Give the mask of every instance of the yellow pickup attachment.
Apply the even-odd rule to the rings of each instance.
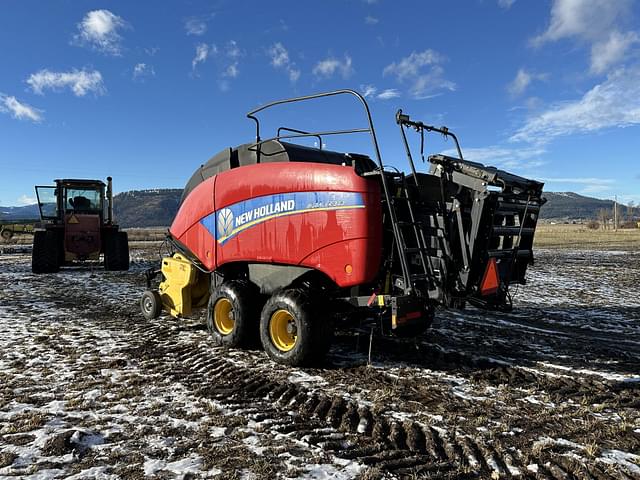
[[[163,308],[175,317],[182,317],[189,316],[192,312],[192,308],[197,308],[206,305],[209,295],[209,276],[201,272],[187,259],[182,255],[177,253],[170,257],[166,257],[162,259],[161,271],[164,279],[159,286],[159,290],[162,301]]]

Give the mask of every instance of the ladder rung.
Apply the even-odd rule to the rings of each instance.
[[[431,278],[432,277],[428,274],[411,274],[410,277],[413,280],[427,280]]]
[[[536,203],[530,203],[527,207],[526,203],[506,202],[498,202],[498,207],[495,212],[496,216],[501,213],[512,212],[524,212],[526,207],[527,213],[538,213],[541,207]]]
[[[427,253],[428,251],[428,249],[426,248],[414,247],[406,247],[402,250],[406,253],[418,253],[422,252],[423,253]]]
[[[529,228],[525,227],[521,229],[521,226],[493,226],[493,235],[507,235],[516,236],[520,234],[523,236],[533,235],[535,231],[535,228]]]
[[[511,258],[514,254],[514,249],[504,249],[502,250],[488,250],[486,254],[490,257],[499,258]],[[520,258],[522,257],[527,258],[531,258],[531,251],[527,249],[527,250],[523,249],[521,250],[517,250],[516,258]]]

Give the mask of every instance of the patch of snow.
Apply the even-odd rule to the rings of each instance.
[[[578,369],[562,365],[553,364],[548,362],[539,362],[537,363],[546,367],[559,370],[573,372],[588,375],[597,376],[611,381],[626,382],[632,382],[630,383],[640,382],[640,376],[634,375],[617,374],[608,372],[603,372],[586,369]]]
[[[165,467],[166,463],[165,461],[157,459],[146,459],[143,465],[144,475],[147,476],[152,476]]]
[[[605,450],[598,459],[603,462],[609,464],[617,464],[624,467],[634,474],[640,476],[640,455],[637,455],[630,453],[617,450]]]
[[[325,379],[320,376],[316,375],[310,375],[303,371],[296,370],[291,373],[288,379],[290,382],[305,385],[311,385],[318,386],[323,385],[327,383]]]

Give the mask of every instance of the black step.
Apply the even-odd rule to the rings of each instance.
[[[522,228],[519,226],[493,226],[493,235],[502,235],[519,236],[517,235],[526,236],[530,236],[534,234],[536,228],[530,228],[526,227]]]
[[[498,202],[497,207],[494,214],[498,215],[505,212],[511,212],[509,213],[518,212],[524,212],[526,207],[527,213],[533,213],[537,214],[540,210],[540,206],[536,204],[529,203],[528,207],[526,203],[505,202]]]
[[[411,280],[427,280],[431,279],[431,275],[422,273],[424,274],[411,274],[410,276]]]
[[[428,249],[427,248],[411,247],[407,247],[402,250],[406,253],[420,253],[420,252],[424,253],[428,253]]]
[[[498,249],[494,250],[487,250],[487,256],[495,258],[509,258],[513,257],[514,253],[514,249]],[[532,254],[531,250],[524,249],[517,250],[516,258],[531,258]]]
[[[397,225],[402,227],[411,226],[418,226],[422,227],[423,226],[423,222],[419,221],[411,222],[413,221],[397,221]]]

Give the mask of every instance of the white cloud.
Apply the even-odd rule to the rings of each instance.
[[[42,112],[43,111],[24,103],[22,103],[12,96],[10,96],[0,93],[0,112],[9,113],[13,118],[21,120],[30,120],[37,123],[41,122],[43,118],[42,116]]]
[[[208,21],[214,18],[215,13],[201,16],[195,16],[184,19],[184,27],[187,34],[188,35],[200,36],[206,33],[208,27],[207,24]]]
[[[375,97],[382,100],[386,100],[399,97],[400,93],[395,89],[385,89]]]
[[[17,200],[17,204],[20,205],[32,205],[37,203],[37,201],[36,197],[32,197],[25,194],[22,194]]]
[[[541,34],[532,40],[535,45],[540,45],[546,42],[555,41],[563,38],[576,37],[589,40],[598,40],[609,33],[618,19],[628,12],[631,2],[627,0],[554,0],[551,10],[551,17],[548,28]]]
[[[610,191],[617,181],[611,179],[596,177],[570,177],[566,178],[562,177],[543,177],[539,179],[547,184],[547,188],[567,188],[566,185],[575,185],[572,187],[568,187],[578,191],[577,193],[588,195]],[[552,185],[559,185],[556,187],[552,187]],[[575,188],[575,186],[580,186],[580,188]]]
[[[296,69],[290,69],[288,72],[289,78],[292,83],[295,83],[300,78],[301,72],[300,70]]]
[[[533,80],[545,80],[549,76],[546,74],[538,74],[527,71],[521,68],[518,71],[515,78],[510,83],[507,87],[508,92],[513,96],[518,96],[522,94],[530,84]]]
[[[538,143],[544,143],[554,137],[578,133],[585,133],[613,127],[627,127],[640,125],[640,68],[633,69],[620,69],[610,74],[606,80],[589,90],[581,99],[557,104],[545,111],[528,119],[524,125],[511,137],[510,141],[522,141]]]
[[[268,49],[268,53],[271,58],[271,65],[277,68],[286,66],[289,62],[289,57],[288,52],[282,44],[278,42]]]
[[[352,66],[352,60],[349,55],[345,54],[344,61],[341,61],[334,57],[329,57],[317,63],[314,67],[312,71],[313,74],[318,77],[329,78],[338,72],[345,79],[349,77],[353,74],[354,70]]]
[[[376,99],[383,100],[387,100],[399,97],[401,93],[396,89],[386,89],[378,93],[378,89],[373,85],[370,84],[366,85],[360,85],[360,90],[362,91],[362,95],[366,98]]]
[[[277,42],[268,49],[267,53],[271,59],[271,65],[277,69],[284,69],[287,73],[291,82],[294,83],[298,80],[301,74],[300,70],[296,68],[295,63],[290,60],[287,49],[279,42]]]
[[[630,47],[635,43],[640,42],[640,38],[637,33],[632,31],[624,33],[619,30],[619,23],[623,22],[629,15],[632,0],[554,0],[551,10],[551,18],[547,29],[541,34],[532,39],[532,45],[537,46],[567,38],[572,38],[591,45],[591,61],[590,72],[596,74],[606,73],[607,69],[622,61]]]
[[[362,85],[361,84],[360,89],[362,91],[362,95],[366,98],[368,97],[375,96],[377,89],[375,86],[371,85]]]
[[[370,15],[367,15],[365,18],[365,24],[370,25],[375,25],[379,23],[379,19],[374,17]]]
[[[236,78],[239,74],[238,66],[238,62],[234,62],[228,66],[223,74],[223,76],[231,78]]]
[[[236,58],[240,57],[244,54],[243,53],[238,46],[236,41],[234,40],[230,40],[227,44],[226,46],[225,53],[229,58]]]
[[[196,45],[196,52],[194,57],[192,61],[192,69],[196,70],[195,69],[198,64],[205,62],[210,55],[215,55],[217,52],[217,47],[214,45],[210,45],[203,43],[199,43],[201,44]]]
[[[89,45],[105,54],[116,55],[121,55],[121,42],[122,38],[118,31],[127,27],[127,23],[120,17],[107,10],[103,9],[88,12],[80,23],[77,25],[79,33],[74,36],[74,41],[80,45]]]
[[[498,0],[498,4],[501,8],[508,9],[514,4],[516,0]]]
[[[540,158],[547,152],[543,147],[513,148],[500,145],[492,145],[494,146],[471,148],[462,148],[464,159],[502,168],[509,169],[530,170],[541,166],[547,163]],[[450,149],[443,152],[446,155],[457,156],[457,150]]]
[[[591,50],[591,72],[598,74],[603,73],[611,66],[617,63],[623,59],[628,49],[635,43],[640,43],[640,38],[636,32],[630,32],[623,34],[617,31],[612,31],[606,39],[594,43]]]
[[[80,97],[92,92],[97,95],[104,94],[106,90],[104,86],[101,73],[97,70],[89,71],[84,69],[80,70],[75,69],[69,72],[54,72],[44,69],[28,77],[27,82],[35,93],[40,94],[44,94],[44,90],[49,89],[54,91],[58,91],[68,87],[75,95]]]
[[[453,91],[456,89],[456,84],[444,78],[444,70],[440,65],[445,59],[438,53],[430,49],[420,52],[412,52],[409,56],[402,59],[398,62],[394,62],[384,68],[383,75],[394,75],[399,83],[407,83],[409,86],[409,92],[414,98],[421,99],[431,97],[434,91],[443,89]]]
[[[240,73],[239,64],[239,58],[245,54],[239,47],[235,40],[231,40],[219,48],[214,44],[209,45],[205,43],[200,43],[196,45],[196,51],[192,63],[193,74],[197,75],[195,71],[198,65],[205,62],[212,57],[216,56],[216,66],[218,78],[218,85],[221,91],[228,91],[231,86],[230,79],[238,77]]]
[[[132,77],[135,80],[143,80],[147,77],[151,77],[155,76],[155,72],[154,67],[145,63],[139,63],[134,66]]]

